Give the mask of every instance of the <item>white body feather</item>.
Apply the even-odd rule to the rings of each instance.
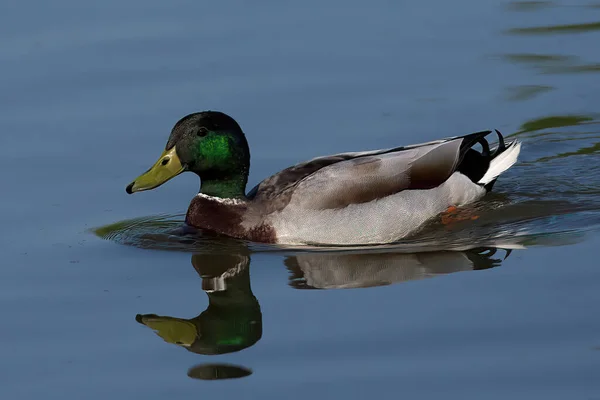
[[[293,244],[306,244],[315,243],[333,245],[346,244],[373,244],[388,243],[401,239],[418,230],[428,220],[444,211],[450,206],[459,206],[473,202],[484,196],[486,191],[483,187],[474,183],[461,173],[454,173],[449,179],[436,188],[424,190],[408,190],[366,203],[352,204],[342,209],[310,210],[292,206],[271,215],[269,223],[275,228],[278,243]],[[292,197],[292,202],[302,200]]]

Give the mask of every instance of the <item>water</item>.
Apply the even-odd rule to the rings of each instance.
[[[2,159],[0,304],[3,322],[0,332],[0,397],[5,398],[142,398],[153,399],[207,396],[266,398],[345,397],[591,399],[600,397],[600,273],[597,256],[600,198],[598,40],[600,36],[600,7],[589,2],[390,2],[216,3],[142,1],[87,3],[66,0],[51,2],[6,2],[0,17],[0,122]],[[391,147],[492,128],[524,140],[521,161],[497,182],[494,194],[476,206],[481,218],[446,229],[435,223],[413,241],[371,249],[318,249],[276,248],[205,236],[188,237],[173,234],[199,184],[194,176],[183,175],[154,191],[128,197],[123,188],[160,154],[173,123],[185,114],[204,109],[219,109],[235,117],[247,133],[252,152],[251,185],[292,163],[335,152]]]

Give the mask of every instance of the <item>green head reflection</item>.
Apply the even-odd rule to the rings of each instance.
[[[181,346],[192,352],[207,355],[223,354],[239,351],[255,344],[262,337],[262,315],[258,301],[251,291],[249,270],[250,256],[242,254],[227,255],[217,254],[197,254],[192,257],[192,264],[202,279],[202,289],[207,293],[209,302],[208,308],[195,318],[187,319],[151,314],[137,314],[136,321],[152,329],[166,342]]]

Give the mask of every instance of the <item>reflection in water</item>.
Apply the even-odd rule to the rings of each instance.
[[[510,254],[510,250],[503,251],[502,257],[498,257],[496,249],[478,249],[460,252],[456,251],[446,251],[415,253],[404,253],[390,252],[366,254],[306,253],[286,258],[285,263],[291,273],[290,280],[290,286],[297,288],[339,289],[346,288],[360,288],[387,285],[394,283],[431,277],[442,274],[464,271],[480,270],[499,266],[506,257]]]
[[[569,157],[572,156],[581,155],[592,154],[600,152],[600,142],[597,142],[587,147],[583,147],[578,149],[574,151],[560,153],[552,156],[543,157],[537,160],[537,162],[544,162],[556,159]]]
[[[512,11],[518,11],[522,12],[535,11],[540,9],[549,7],[553,5],[553,2],[549,1],[513,1],[507,4],[507,8]]]
[[[509,101],[520,101],[529,100],[544,93],[548,92],[554,89],[553,87],[545,85],[521,85],[517,86],[507,87],[508,96],[507,97]]]
[[[516,134],[522,133],[539,131],[551,128],[556,128],[571,127],[581,125],[588,123],[597,123],[593,117],[584,115],[553,115],[534,119],[524,122],[521,126],[521,130]]]
[[[511,34],[526,35],[562,34],[569,34],[596,31],[600,30],[600,22],[592,22],[588,23],[556,25],[539,26],[535,27],[515,28],[509,29],[507,32]]]
[[[188,371],[188,376],[195,379],[206,380],[216,380],[240,378],[248,376],[252,374],[252,370],[239,366],[228,364],[203,364],[192,367]]]
[[[202,279],[202,289],[208,294],[209,306],[198,317],[186,319],[150,314],[137,315],[136,320],[152,329],[167,342],[181,346],[192,352],[207,355],[221,354],[238,351],[253,345],[262,337],[262,316],[259,303],[251,291],[249,272],[250,257],[243,254],[224,255],[220,254],[197,254],[192,257],[192,264]]]
[[[578,57],[552,54],[511,53],[503,55],[504,59],[512,63],[524,65],[533,69],[542,74],[566,74],[591,73],[600,72],[600,63],[589,63],[581,62]]]
[[[215,355],[240,351],[257,343],[262,335],[262,315],[259,303],[251,291],[250,272],[250,248],[239,244],[234,252],[225,255],[220,249],[207,247],[205,253],[192,255],[192,264],[202,279],[202,290],[207,293],[209,300],[208,308],[195,318],[187,319],[151,314],[137,314],[136,321],[154,330],[165,342],[182,347],[192,352],[204,355]],[[461,251],[436,251],[417,253],[408,253],[388,248],[371,251],[328,251],[300,252],[288,255],[284,262],[291,272],[290,285],[295,288],[314,288],[327,289],[373,287],[461,271],[477,270],[498,267],[511,251],[489,248]],[[203,363],[188,369],[188,376],[197,379],[207,380],[241,378],[252,374],[252,370],[241,366],[217,363]]]
[[[574,57],[562,55],[548,54],[526,53],[508,53],[503,56],[507,62],[522,64],[541,68],[549,65],[569,62],[574,60]]]
[[[590,8],[595,9],[600,8],[600,4],[590,3],[585,2],[578,4],[574,2],[566,2],[558,3],[554,1],[549,1],[528,0],[524,1],[512,1],[507,4],[506,8],[511,11],[522,12],[528,12],[551,8],[553,7],[572,8],[576,7],[583,8]]]

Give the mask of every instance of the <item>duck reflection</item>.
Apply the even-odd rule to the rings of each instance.
[[[228,364],[202,364],[193,367],[188,370],[188,375],[190,378],[204,380],[216,380],[240,378],[248,376],[252,374],[252,370],[240,366]]]
[[[192,264],[202,280],[201,288],[208,296],[208,308],[195,318],[187,319],[151,314],[137,314],[136,321],[152,329],[166,342],[177,345],[197,354],[212,355],[236,352],[255,345],[262,338],[262,315],[259,302],[252,292],[250,278],[250,249],[236,246],[227,248],[228,254],[222,248],[213,254],[209,253],[196,254],[192,256]],[[392,249],[373,251],[367,253],[330,251],[303,252],[287,256],[284,262],[291,274],[289,284],[296,289],[314,288],[325,289],[360,288],[386,285],[460,271],[479,270],[497,267],[510,253],[509,249],[500,253],[495,249],[483,248],[463,251],[437,251],[417,253],[403,253]],[[207,380],[238,378],[250,375],[252,371],[247,368],[229,364],[207,363],[189,368],[188,377]]]
[[[359,288],[388,285],[405,281],[416,280],[456,272],[487,269],[498,266],[509,256],[511,250],[503,250],[503,258],[498,257],[498,249],[490,248],[481,248],[463,251],[443,251],[412,253],[404,253],[389,251],[374,253],[350,253],[346,254],[332,253],[305,253],[286,258],[285,263],[291,273],[290,280],[290,286],[300,289],[307,288],[330,289]]]
[[[137,314],[136,320],[152,329],[167,342],[181,346],[192,352],[205,355],[214,355],[235,352],[254,345],[262,337],[262,316],[260,306],[251,289],[249,272],[250,256],[243,254],[197,254],[192,257],[192,264],[202,279],[202,289],[207,293],[209,301],[208,308],[195,318],[186,319],[150,314]]]

